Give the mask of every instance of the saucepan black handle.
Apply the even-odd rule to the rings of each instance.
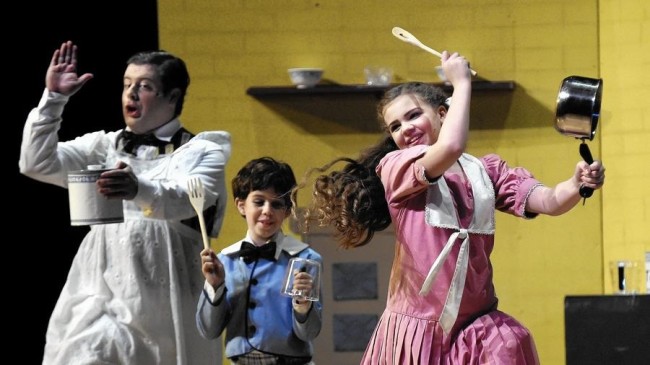
[[[590,164],[594,161],[589,148],[587,144],[584,141],[580,144],[579,149],[580,154],[586,163]],[[581,186],[579,190],[580,196],[584,198],[586,198],[591,197],[593,193],[593,189],[588,187],[582,186]]]

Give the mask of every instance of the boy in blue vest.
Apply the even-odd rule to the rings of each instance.
[[[280,294],[286,269],[291,258],[300,257],[322,262],[321,255],[304,243],[283,233],[281,227],[292,211],[291,190],[297,185],[294,174],[289,164],[267,157],[251,160],[244,166],[232,180],[232,189],[237,209],[247,222],[247,232],[245,238],[227,247],[217,254],[210,248],[201,251],[202,271],[206,280],[203,294],[199,300],[196,317],[198,330],[206,339],[215,339],[226,330],[225,353],[233,364],[310,364],[313,352],[312,343],[322,328],[322,306],[320,302],[289,298]],[[294,289],[311,289],[312,279],[306,272],[298,272],[294,278]]]

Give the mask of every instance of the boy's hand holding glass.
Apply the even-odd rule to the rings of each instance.
[[[310,301],[318,301],[320,292],[320,278],[321,266],[318,261],[297,257],[291,259],[285,273],[285,277],[282,288],[282,294],[293,298],[294,309],[299,312],[307,312],[311,305]]]

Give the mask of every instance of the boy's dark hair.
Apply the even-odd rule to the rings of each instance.
[[[291,191],[296,185],[296,180],[292,169],[289,164],[274,159],[270,157],[262,157],[250,161],[243,167],[239,171],[236,176],[232,179],[232,184],[233,198],[245,200],[252,191],[260,190],[273,189],[284,202],[288,210],[292,208]]]
[[[179,89],[180,94],[175,107],[175,118],[181,114],[187,89],[190,83],[190,77],[185,62],[181,59],[165,51],[149,51],[136,53],[127,60],[127,65],[133,64],[138,65],[150,65],[155,66],[158,75],[162,84],[162,91],[163,95],[167,95],[172,89]]]

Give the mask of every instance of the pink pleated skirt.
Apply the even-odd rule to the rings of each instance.
[[[446,337],[436,320],[423,319],[399,313],[386,309],[375,330],[362,359],[361,365],[426,365],[451,365],[466,364],[471,365],[486,364],[537,365],[539,361],[534,342],[528,330],[512,317],[498,310],[492,311],[477,318],[466,326]]]

